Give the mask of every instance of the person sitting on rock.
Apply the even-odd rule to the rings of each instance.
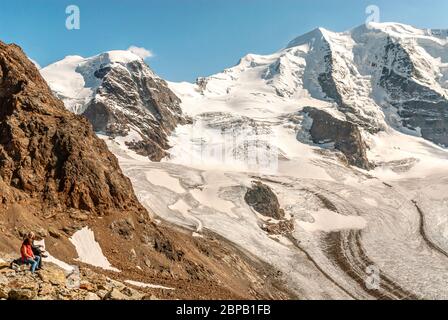
[[[34,233],[30,232],[26,237],[23,242],[21,248],[22,262],[26,264],[30,264],[31,266],[31,272],[34,273],[38,267],[40,263],[41,258],[40,256],[36,256],[33,252],[33,248],[32,246],[34,237],[35,237]]]
[[[34,233],[32,232],[28,235],[30,238],[32,248],[34,256],[38,256],[40,258],[38,268],[37,266],[37,270],[43,269],[42,268],[43,258],[47,258],[48,257],[46,253],[45,254],[44,246],[40,245],[36,245],[34,242],[35,239],[36,241],[36,237]]]

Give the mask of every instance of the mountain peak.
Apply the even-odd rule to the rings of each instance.
[[[296,38],[290,42],[287,46],[287,48],[290,48],[303,45],[323,39],[324,39],[332,32],[324,28],[320,27],[318,27],[307,33]]]
[[[53,65],[59,65],[64,64],[71,65],[76,64],[74,65],[80,64],[84,62],[91,61],[99,62],[104,65],[108,64],[117,63],[125,64],[136,61],[140,61],[143,62],[143,59],[129,50],[112,50],[110,51],[106,51],[97,55],[89,57],[85,57],[78,55],[69,55],[65,57],[61,60],[54,63]]]
[[[448,35],[448,30],[444,29],[423,29],[402,23],[390,22],[383,22],[379,23],[375,22],[369,22],[344,32],[336,32],[320,27],[316,28],[309,32],[296,38],[289,43],[286,48],[289,48],[299,46],[306,44],[313,43],[317,40],[322,39],[328,40],[332,35],[344,34],[359,35],[371,32],[381,32],[396,38],[423,37],[441,37],[445,39]]]
[[[111,50],[113,51],[108,51],[101,54],[97,56],[99,59],[103,59],[111,63],[121,63],[125,64],[136,61],[143,61],[143,59],[137,55],[130,51],[126,50]]]

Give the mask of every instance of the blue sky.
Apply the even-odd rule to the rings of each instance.
[[[25,0],[3,2],[0,8],[0,40],[20,44],[30,57],[43,66],[72,54],[90,56],[113,49],[126,49],[132,45],[147,48],[155,55],[146,60],[159,75],[171,81],[194,81],[195,77],[210,75],[235,64],[243,56],[248,53],[266,54],[275,52],[297,36],[319,26],[336,31],[343,31],[364,23],[367,16],[364,9],[371,4],[380,7],[381,21],[406,23],[425,28],[447,28],[448,0],[372,0],[368,1],[360,0],[107,0]],[[71,4],[79,6],[81,13],[81,30],[69,30],[65,29],[66,7]]]

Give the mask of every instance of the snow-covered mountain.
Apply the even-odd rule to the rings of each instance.
[[[129,149],[126,143],[133,135],[121,139],[104,137],[110,150],[116,155],[125,174],[130,177],[137,195],[144,206],[159,218],[191,229],[191,236],[200,241],[216,234],[268,264],[275,274],[274,279],[300,298],[321,299],[339,298],[366,299],[447,298],[448,264],[448,220],[446,215],[448,160],[447,108],[448,70],[448,44],[446,31],[423,30],[400,24],[384,23],[358,27],[347,32],[337,33],[320,28],[293,40],[286,47],[271,55],[247,55],[235,66],[215,75],[198,79],[196,83],[167,83],[185,116],[193,121],[176,126],[169,137],[170,156],[159,162],[152,162]],[[49,82],[54,91],[58,93],[59,80]],[[71,99],[65,99],[67,107],[71,108]]]
[[[111,51],[89,58],[83,58],[79,56],[70,56],[41,70],[43,75],[56,95],[63,100],[67,108],[73,112],[87,117],[93,125],[95,131],[100,132],[126,143],[129,148],[156,161],[168,155],[165,150],[169,148],[167,137],[177,125],[186,121],[179,106],[180,101],[167,86],[166,82],[157,76],[145,63],[140,57],[129,51]]]
[[[157,161],[169,155],[164,151],[170,148],[167,138],[178,124],[185,124],[189,121],[183,116],[180,104],[186,113],[195,116],[196,124],[179,129],[172,143],[171,155],[175,157],[191,157],[193,162],[211,153],[217,155],[207,160],[223,159],[222,153],[233,155],[226,162],[247,163],[247,156],[254,148],[267,157],[273,156],[269,149],[287,158],[295,156],[296,138],[288,143],[277,142],[279,135],[284,140],[286,130],[291,137],[291,126],[299,140],[339,151],[348,163],[369,170],[375,165],[367,157],[370,137],[391,127],[405,133],[421,137],[442,146],[448,145],[448,41],[443,31],[423,30],[400,24],[378,24],[370,23],[340,34],[319,28],[293,40],[283,49],[274,54],[265,56],[248,54],[235,66],[213,76],[198,79],[197,84],[171,83],[169,89],[166,82],[155,75],[141,58],[128,51],[111,51],[89,58],[70,56],[43,69],[42,73],[55,93],[63,100],[69,110],[87,116],[96,131],[112,136],[121,144]],[[238,145],[224,146],[226,140],[238,138]],[[205,133],[211,137],[197,137]]]
[[[311,129],[311,141],[328,147],[328,142],[334,143],[334,147],[345,154],[349,163],[365,169],[372,167],[365,155],[369,137],[390,127],[411,135],[419,136],[442,146],[448,145],[448,53],[448,40],[441,31],[422,30],[399,24],[369,24],[340,34],[319,28],[290,42],[287,47],[274,54],[265,56],[250,54],[241,59],[238,65],[213,76],[198,79],[196,85],[170,83],[172,89],[183,101],[183,109],[190,114],[225,112],[233,117],[250,117],[253,122],[263,120],[283,122],[283,130],[293,122],[299,121],[296,133]],[[355,125],[351,131],[340,127],[341,121],[327,121],[328,113],[334,118]],[[320,111],[304,112],[304,107],[311,107]],[[320,123],[327,128],[326,132],[319,132]],[[342,140],[352,140],[347,144]],[[289,117],[289,121],[281,120]]]

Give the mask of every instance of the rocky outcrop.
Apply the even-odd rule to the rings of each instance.
[[[294,222],[291,217],[287,218],[284,211],[280,206],[278,199],[276,195],[269,186],[259,181],[252,181],[252,187],[247,189],[244,199],[245,199],[246,203],[263,216],[263,218],[259,219],[259,227],[269,235],[289,235],[294,229]]]
[[[401,104],[397,104],[399,107],[399,115],[403,118],[402,122],[404,126],[419,131],[422,137],[439,145],[444,147],[448,147],[448,100],[442,100],[438,99],[433,102],[427,101],[409,101]]]
[[[110,153],[103,141],[96,137],[89,122],[82,117],[73,114],[66,110],[62,102],[54,97],[51,91],[33,64],[27,58],[20,48],[14,45],[7,45],[0,42],[0,183],[1,187],[0,204],[6,206],[26,200],[50,207],[79,209],[97,213],[103,213],[109,210],[145,211],[134,195],[131,183],[122,173],[115,156]]]
[[[372,164],[368,160],[366,152],[367,148],[365,143],[362,138],[360,130],[358,126],[349,121],[344,121],[333,116],[328,112],[318,109],[310,107],[303,108],[303,113],[307,114],[313,120],[312,125],[309,131],[313,142],[316,144],[324,144],[333,143],[335,149],[343,153],[346,158],[348,163],[357,167],[368,170],[372,168]]]
[[[245,199],[246,203],[259,213],[267,217],[273,218],[279,220],[284,218],[284,212],[281,208],[277,197],[270,187],[258,181],[252,182],[252,187],[248,189],[245,195]]]
[[[46,263],[44,269],[40,270],[33,274],[29,271],[29,266],[9,267],[11,262],[10,259],[5,259],[9,266],[0,269],[0,300],[147,300],[153,300],[158,299],[154,295],[137,290],[122,282],[115,280],[84,267],[72,272],[67,272],[56,265],[51,263]]]

